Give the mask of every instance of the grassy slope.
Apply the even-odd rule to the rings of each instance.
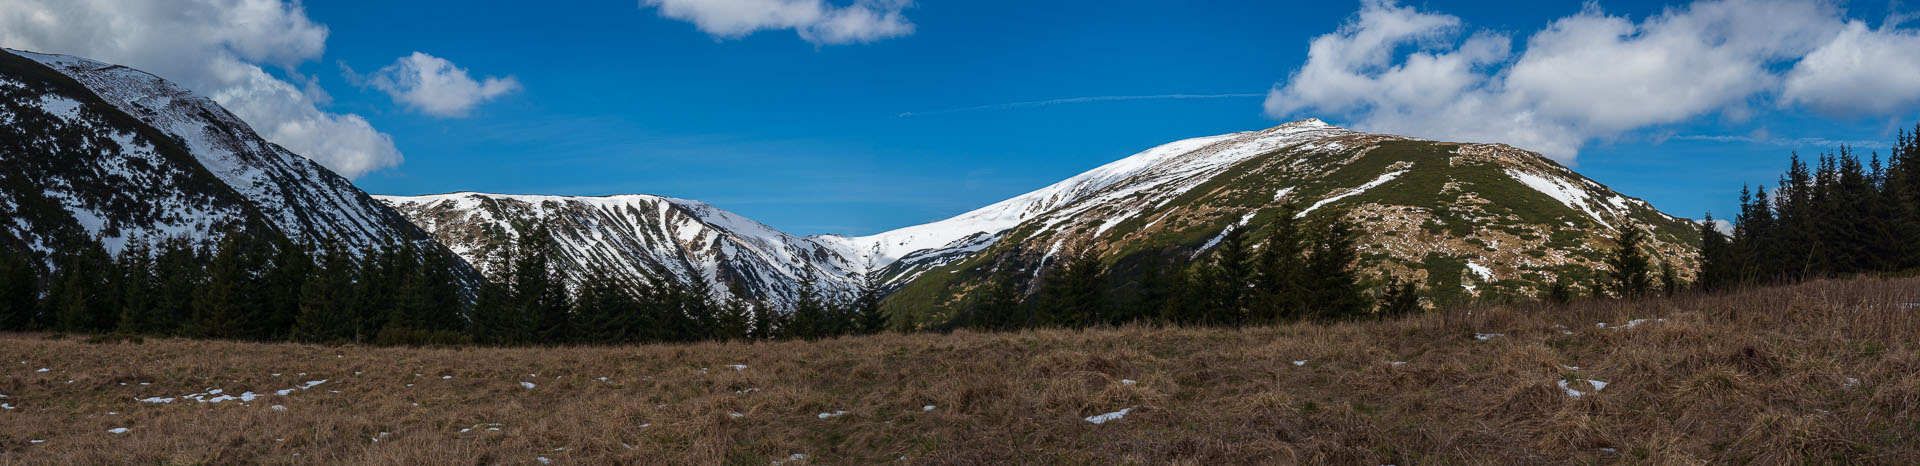
[[[1253,231],[1243,239],[1255,245],[1271,233],[1270,224],[1281,209],[1273,197],[1280,188],[1293,188],[1295,207],[1305,209],[1327,194],[1368,183],[1398,166],[1407,170],[1401,176],[1365,192],[1336,201],[1310,213],[1310,220],[1365,205],[1407,207],[1432,218],[1419,228],[1420,237],[1398,237],[1377,218],[1351,217],[1361,229],[1362,245],[1417,244],[1402,250],[1442,245],[1444,250],[1404,258],[1382,253],[1385,247],[1363,252],[1358,265],[1372,278],[1384,278],[1388,271],[1425,270],[1424,293],[1438,303],[1452,303],[1470,299],[1460,284],[1470,258],[1500,269],[1499,283],[1479,283],[1483,299],[1529,298],[1562,275],[1581,289],[1596,281],[1612,236],[1588,216],[1514,179],[1503,170],[1518,165],[1546,173],[1565,169],[1556,163],[1531,154],[1503,165],[1459,156],[1457,143],[1389,140],[1364,148],[1322,153],[1300,153],[1288,148],[1254,157],[1188,191],[1160,208],[1147,208],[1100,236],[1102,261],[1107,265],[1169,260],[1185,264],[1197,249],[1248,213],[1258,211],[1248,224]],[[1039,222],[1028,222],[1009,232],[1003,240],[965,260],[929,271],[888,298],[888,308],[908,324],[932,324],[951,316],[937,311],[966,308],[966,293],[988,278],[997,265],[1028,271],[1063,232],[1042,230]],[[1687,249],[1699,241],[1693,225],[1661,217],[1646,209],[1636,211],[1633,220],[1652,229],[1657,241],[1671,252]],[[1521,253],[1543,258],[1552,249],[1580,261],[1550,266],[1524,266],[1514,261],[1479,257],[1498,252],[1489,239]],[[1688,277],[1695,266],[1690,254],[1657,254],[1661,260],[1674,260]],[[1450,182],[1490,203],[1467,205],[1458,202],[1459,193],[1445,189]],[[1079,235],[1092,232],[1092,225],[1078,225]],[[1137,276],[1119,276],[1112,283],[1126,283]],[[1335,167],[1321,174],[1318,167]]]
[[[187,341],[100,344],[19,334],[0,336],[0,400],[17,409],[0,411],[0,464],[206,463],[529,464],[544,456],[560,464],[763,464],[801,452],[819,464],[908,463],[1177,464],[1272,463],[1372,464],[1810,462],[1910,464],[1920,460],[1920,309],[1920,278],[1832,281],[1740,293],[1642,302],[1591,302],[1569,308],[1513,307],[1434,313],[1399,321],[1226,330],[1129,328],[1082,332],[1048,331],[1007,334],[890,335],[829,341],[560,349],[406,349]],[[209,388],[270,394],[251,402],[144,404],[134,399],[202,392]],[[1570,398],[1555,383],[1584,376],[1610,383],[1594,396]],[[1081,418],[1131,407],[1119,421],[1094,426]],[[271,392],[318,378],[328,383],[280,398]],[[1598,328],[1635,318],[1665,318],[1628,329]],[[824,420],[816,415],[840,410],[849,414]],[[1507,335],[1479,342],[1475,332]]]

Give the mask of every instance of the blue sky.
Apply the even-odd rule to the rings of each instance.
[[[236,39],[205,47],[307,90],[307,100],[331,121],[355,128],[354,115],[388,138],[405,162],[366,170],[355,182],[371,193],[406,195],[461,191],[579,195],[646,193],[702,200],[792,233],[864,234],[936,220],[1028,191],[1157,144],[1190,137],[1258,129],[1310,115],[1352,127],[1447,139],[1507,139],[1488,129],[1523,111],[1554,111],[1551,100],[1518,95],[1522,65],[1549,48],[1532,36],[1569,17],[1620,17],[1650,41],[1663,30],[1650,19],[1670,10],[1688,15],[1692,3],[1603,1],[1599,3],[1426,1],[1421,3],[1221,1],[1214,2],[1062,1],[747,0],[736,3],[894,13],[892,29],[853,38],[823,38],[826,29],[774,24],[747,33],[720,31],[707,21],[745,21],[707,0],[580,2],[388,2],[334,1],[282,5],[292,30],[324,29],[324,51],[300,41],[283,54],[245,50]],[[1723,102],[1660,113],[1568,114],[1564,108],[1539,147],[1591,177],[1682,217],[1729,212],[1741,184],[1772,181],[1793,149],[1808,155],[1833,148],[1811,139],[1884,143],[1920,115],[1898,92],[1891,108],[1870,108],[1857,97],[1784,90],[1803,49],[1788,56],[1760,56],[1761,73],[1779,81]],[[1304,72],[1312,59],[1332,70],[1351,64],[1373,86],[1390,86],[1386,73],[1416,55],[1464,57],[1469,69],[1417,81],[1425,85],[1459,74],[1492,82],[1465,94],[1418,89],[1400,102],[1336,94],[1338,77],[1320,81]],[[486,95],[438,109],[404,101],[379,79],[415,51],[463,70]],[[1846,19],[1864,21],[1868,35],[1898,52],[1912,30],[1884,3],[1830,5],[1808,3],[1832,17],[1812,28],[1810,47],[1826,42]],[[1363,39],[1400,21],[1438,18],[1444,26],[1404,33],[1379,48],[1388,61],[1375,65],[1308,55],[1316,37]],[[58,37],[0,33],[0,41],[111,60],[117,50],[63,50]],[[1171,94],[1238,97],[1074,101],[1047,105],[1000,105],[1073,98]],[[1508,102],[1472,119],[1443,115],[1485,95]],[[1503,36],[1511,50],[1477,62],[1473,38]],[[189,86],[214,87],[231,83],[188,77]],[[1665,83],[1599,83],[1603,86],[1661,86]],[[1715,70],[1686,69],[1683,76],[1706,76]],[[1574,150],[1547,149],[1571,140]]]

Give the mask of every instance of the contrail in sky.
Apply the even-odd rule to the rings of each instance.
[[[921,112],[903,112],[896,116],[900,118],[992,110],[1000,110],[1029,108],[1063,104],[1110,101],[1155,100],[1244,98],[1265,97],[1265,93],[1236,93],[1232,94],[1178,94],[1080,97],[1021,102],[995,104]]]

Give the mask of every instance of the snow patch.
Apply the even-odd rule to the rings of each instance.
[[[1131,408],[1128,408],[1117,411],[1085,418],[1085,421],[1097,425],[1112,421],[1118,420],[1122,418],[1130,412]]]
[[[1351,196],[1357,195],[1390,182],[1408,171],[1404,169],[1380,175],[1372,181],[1357,187],[1349,189],[1339,194],[1321,200],[1304,210],[1296,214],[1295,218],[1303,218],[1309,213],[1321,207]]]

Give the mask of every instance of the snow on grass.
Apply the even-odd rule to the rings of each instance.
[[[1396,361],[1391,363],[1391,366],[1397,367],[1400,366],[1407,364],[1407,362],[1403,361]]]
[[[926,405],[922,407],[923,412],[928,412],[932,411],[936,409],[936,405]]]
[[[1579,398],[1592,393],[1596,393],[1604,389],[1608,383],[1603,381],[1595,380],[1585,380],[1592,388],[1592,392],[1583,392],[1571,387],[1569,383],[1565,378],[1557,382],[1558,386],[1570,397]]]
[[[519,383],[523,388],[528,389],[534,389],[536,386],[536,384],[529,382],[523,382],[525,381]]]
[[[1487,267],[1472,261],[1468,261],[1466,265],[1470,270],[1484,281],[1490,282],[1495,280],[1495,277],[1491,269]]]
[[[1603,217],[1590,206],[1593,202],[1587,190],[1580,188],[1560,179],[1551,179],[1540,175],[1509,169],[1504,170],[1508,175],[1518,181],[1558,201],[1571,209],[1585,213],[1603,226],[1613,228]]]
[[[732,418],[738,419],[739,418],[743,418],[745,415],[741,413],[736,412],[732,412],[728,414]]]
[[[1298,366],[1303,366],[1308,362],[1305,360],[1295,360],[1297,361],[1293,361],[1293,365]]]
[[[733,365],[727,366],[733,370],[738,371],[742,371],[748,368],[750,366],[743,364],[737,364]]]
[[[820,413],[817,415],[819,419],[826,419],[845,415],[847,412],[843,410],[837,410],[831,413]]]
[[[129,431],[129,429],[124,427],[118,427],[120,428],[115,428],[107,430],[108,433],[117,434],[123,434]]]
[[[42,373],[49,372],[49,368],[41,368],[36,371],[38,373]]]
[[[1312,211],[1324,206],[1348,197],[1360,194],[1368,190],[1385,184],[1395,179],[1408,171],[1404,169],[1380,175],[1376,179],[1357,187],[1351,188],[1340,194],[1323,199],[1296,214],[1295,218],[1303,218]]]
[[[283,412],[288,410],[284,405],[273,405],[269,408],[274,411],[279,411]]]
[[[1131,408],[1127,408],[1118,411],[1084,418],[1087,422],[1098,425],[1104,423],[1121,419],[1130,412]]]
[[[158,404],[167,403],[172,403],[177,398],[167,397],[149,397],[151,398],[141,399],[138,401],[145,403],[154,403]]]
[[[1498,337],[1502,337],[1506,335],[1498,333],[1476,333],[1474,336],[1475,339],[1482,341],[1486,341]]]
[[[1124,385],[1132,385],[1137,384],[1137,381],[1129,379],[1122,379],[1120,382]]]
[[[15,410],[16,408],[6,403],[0,403],[0,409],[9,410]]]

